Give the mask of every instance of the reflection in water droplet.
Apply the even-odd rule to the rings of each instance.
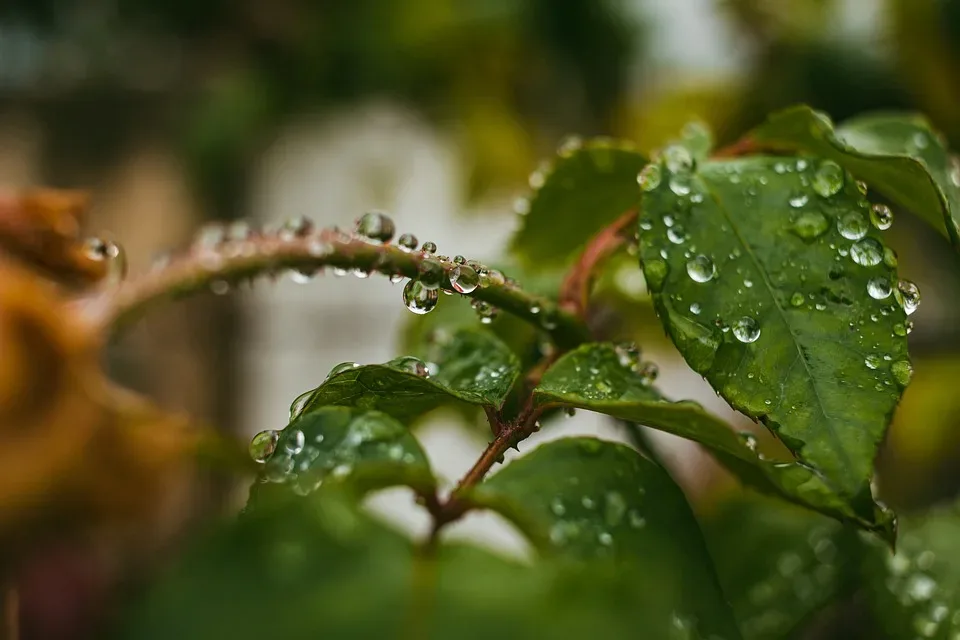
[[[274,453],[279,436],[279,432],[275,430],[265,430],[256,434],[251,441],[249,447],[249,452],[252,459],[258,463],[265,463],[268,458]]]
[[[441,284],[446,276],[444,268],[437,260],[429,259],[424,259],[419,266],[419,280],[422,286],[428,289],[437,289]]]
[[[824,160],[820,165],[814,176],[812,185],[815,192],[822,197],[828,198],[836,194],[842,189],[844,182],[844,175],[843,171],[837,163],[829,160]]]
[[[808,196],[803,193],[798,193],[798,194],[791,196],[789,200],[789,205],[793,208],[801,208],[805,206],[808,202]]]
[[[854,211],[849,211],[838,219],[837,226],[838,230],[843,237],[849,240],[859,240],[865,236],[868,230],[868,224],[862,215],[858,212]]]
[[[412,252],[417,248],[419,242],[416,236],[409,233],[404,233],[398,239],[397,244],[403,251]]]
[[[853,244],[850,250],[850,256],[855,263],[867,267],[877,266],[883,259],[883,247],[876,239],[867,237],[869,238],[864,238]]]
[[[900,280],[898,284],[895,294],[896,299],[907,315],[911,315],[916,311],[920,304],[921,298],[920,291],[916,284],[907,280]]]
[[[410,373],[420,377],[427,378],[430,374],[427,365],[421,360],[413,356],[402,356],[389,361],[389,365],[396,369]]]
[[[734,335],[740,342],[747,343],[755,342],[759,338],[761,330],[758,322],[753,317],[745,316],[733,323],[732,330]]]
[[[688,172],[692,169],[694,164],[692,156],[689,150],[684,146],[677,144],[671,144],[666,147],[662,153],[668,171],[675,174],[678,173]]]
[[[880,357],[875,354],[870,354],[864,360],[865,364],[869,369],[873,370],[877,369],[880,365],[882,361]]]
[[[682,244],[687,240],[687,234],[684,228],[679,224],[668,229],[667,236],[670,242],[677,245]]]
[[[479,287],[486,288],[490,286],[503,286],[506,282],[505,276],[499,271],[495,269],[482,269],[478,272],[479,280]]]
[[[881,204],[874,204],[870,210],[870,219],[873,226],[880,230],[888,230],[892,225],[894,217],[893,213],[887,205]]]
[[[305,439],[303,432],[298,429],[294,429],[287,437],[284,446],[286,453],[292,456],[299,454],[304,449]]]
[[[907,386],[912,378],[913,372],[912,364],[906,360],[900,360],[892,364],[890,368],[891,372],[898,383],[903,387]]]
[[[449,277],[451,285],[457,292],[464,294],[472,293],[479,285],[479,277],[476,271],[467,265],[462,265],[455,268],[450,272]]]
[[[421,315],[428,313],[436,307],[439,297],[439,293],[437,289],[430,289],[426,287],[418,280],[410,280],[404,287],[402,296],[405,306],[412,312],[416,314]]]
[[[701,306],[697,303],[692,303],[689,308],[690,312],[695,315],[699,315],[701,312]]]
[[[377,211],[372,211],[366,213],[357,220],[355,232],[359,235],[376,242],[385,243],[389,242],[393,238],[395,231],[395,226],[393,220],[383,212]]]
[[[869,280],[867,284],[867,290],[870,297],[879,300],[885,299],[891,295],[892,291],[891,283],[885,277],[877,277]]]
[[[686,265],[687,272],[690,278],[699,283],[704,283],[713,279],[716,274],[716,269],[712,260],[707,256],[700,254],[689,260]]]
[[[427,254],[435,254],[437,251],[437,247],[436,243],[429,241],[425,241],[421,248],[421,252]]]
[[[691,191],[691,179],[689,174],[681,173],[671,176],[669,183],[669,188],[675,195],[680,196],[688,195]]]
[[[803,305],[805,301],[803,294],[799,292],[794,292],[791,296],[790,300],[790,304],[794,307],[799,307]]]
[[[800,214],[792,225],[792,231],[804,240],[812,240],[823,234],[829,228],[829,222],[825,216],[819,211],[810,211]]]
[[[638,174],[637,181],[643,191],[648,192],[655,190],[661,184],[662,178],[662,173],[661,166],[657,163],[650,163],[643,168]]]

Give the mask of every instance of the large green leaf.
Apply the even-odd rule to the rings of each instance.
[[[739,437],[721,420],[705,411],[699,404],[691,401],[672,402],[665,399],[642,373],[643,366],[634,354],[623,346],[602,343],[584,345],[560,358],[544,375],[533,395],[538,406],[564,405],[594,411],[661,430],[701,443],[723,464],[744,482],[764,492],[776,494],[834,517],[855,522],[868,529],[881,531],[886,538],[893,538],[892,513],[878,509],[871,509],[861,514],[843,495],[838,495],[815,469],[795,461],[769,460],[758,455],[752,437]]]
[[[856,589],[862,545],[855,532],[821,516],[768,500],[745,498],[728,501],[714,514],[704,520],[704,534],[712,555],[716,560],[716,569],[725,593],[729,598],[744,637],[748,640],[781,640],[785,638],[805,637],[802,632],[820,612],[840,603]]]
[[[519,361],[510,349],[489,332],[478,329],[461,329],[453,333],[438,333],[433,344],[434,368],[414,357],[399,358],[381,365],[358,366],[333,373],[318,387],[298,397],[291,406],[291,419],[322,406],[337,405],[380,410],[405,423],[442,404],[457,401],[500,408],[520,371]]]
[[[338,638],[417,638],[485,640],[491,637],[519,640],[538,637],[575,640],[595,634],[608,638],[642,637],[657,640],[692,637],[675,633],[685,631],[683,619],[673,617],[672,586],[678,578],[660,558],[646,558],[642,566],[578,565],[541,561],[530,567],[510,562],[488,552],[464,546],[441,546],[427,552],[363,514],[353,503],[326,489],[302,500],[273,502],[224,526],[192,547],[128,617],[119,636],[147,640],[154,638],[228,638],[235,640]]]
[[[629,447],[592,438],[568,438],[545,444],[507,466],[474,488],[465,498],[470,504],[496,510],[512,521],[549,557],[559,554],[591,560],[603,556],[625,561],[658,556],[682,577],[678,596],[682,603],[680,617],[692,621],[703,638],[713,633],[728,638],[739,637],[729,609],[720,590],[697,523],[683,494],[664,470]]]
[[[835,130],[828,117],[805,106],[797,106],[775,114],[751,134],[751,138],[767,148],[796,151],[806,151],[838,163],[891,201],[921,217],[949,238],[956,248],[960,249],[960,233],[956,227],[960,216],[960,166],[950,156],[941,137],[924,117],[916,114],[881,114],[862,116],[845,122]]]
[[[896,553],[877,545],[873,561],[864,563],[864,578],[873,612],[890,638],[932,638],[942,640],[953,640],[960,635],[960,509],[953,507],[937,509],[924,515],[904,517]]]
[[[896,303],[897,277],[892,254],[886,252],[879,231],[869,224],[868,205],[850,176],[835,172],[826,185],[817,174],[818,164],[806,159],[756,157],[703,163],[694,170],[671,173],[658,164],[663,179],[647,183],[640,226],[640,256],[661,322],[684,357],[733,407],[766,424],[801,461],[811,465],[868,520],[873,511],[870,487],[874,457],[911,370],[907,352],[904,310]]]
[[[416,439],[405,426],[384,413],[344,407],[322,407],[299,416],[278,434],[273,452],[265,461],[257,482],[251,490],[251,504],[259,504],[265,497],[286,492],[287,487],[300,495],[310,494],[328,480],[341,481],[348,479],[365,490],[399,484],[408,485],[422,492],[431,491],[435,484],[427,458]]]
[[[534,191],[524,208],[528,210],[511,244],[512,251],[529,264],[544,265],[562,263],[596,233],[625,213],[639,205],[636,176],[645,163],[645,158],[627,142],[596,138],[576,148],[564,148],[553,162],[537,170],[530,179]]]

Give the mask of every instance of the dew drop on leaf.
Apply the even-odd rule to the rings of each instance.
[[[692,171],[694,163],[693,158],[690,152],[685,146],[677,144],[672,144],[663,149],[663,157],[668,171],[675,174]]]
[[[822,197],[828,198],[834,195],[840,191],[844,184],[844,175],[843,171],[837,163],[830,160],[824,160],[819,166],[814,176],[812,185],[815,192]]]
[[[791,295],[790,302],[791,306],[795,307],[799,307],[803,305],[805,301],[803,294],[799,292],[795,292]]]
[[[850,249],[850,256],[855,263],[866,267],[870,267],[878,265],[883,259],[883,247],[877,240],[868,237],[857,241]]]
[[[808,196],[804,193],[798,193],[798,194],[791,196],[789,200],[789,205],[793,208],[802,208],[807,204],[808,200]]]
[[[744,343],[750,343],[754,342],[759,338],[761,331],[759,323],[753,318],[749,316],[744,316],[733,323],[732,328],[733,333],[737,340]]]
[[[867,367],[872,370],[877,369],[880,365],[882,361],[880,357],[875,354],[871,354],[865,357],[864,363]]]
[[[279,436],[279,432],[275,430],[265,430],[256,434],[252,439],[249,446],[249,454],[254,461],[263,464],[274,453]]]
[[[912,364],[906,360],[900,360],[893,363],[890,368],[891,372],[898,383],[899,384],[904,387],[908,385],[912,378],[913,372]]]
[[[874,227],[880,230],[888,230],[892,225],[894,216],[892,211],[887,205],[881,204],[873,204],[870,210],[870,220]]]
[[[614,350],[620,365],[632,369],[638,365],[640,357],[640,350],[636,343],[630,342],[624,342],[615,345]]]
[[[641,381],[644,385],[649,386],[653,384],[659,375],[659,368],[654,362],[646,362],[641,365],[638,372],[641,378]]]
[[[417,248],[419,241],[415,235],[408,233],[404,233],[398,238],[397,244],[403,251],[412,252]]]
[[[667,230],[667,237],[671,243],[679,245],[684,243],[687,239],[687,234],[684,228],[680,224],[672,227]]]
[[[829,228],[829,223],[826,217],[818,211],[810,211],[800,214],[793,224],[792,231],[802,239],[810,241],[822,235]]]
[[[687,262],[686,267],[687,272],[690,278],[696,282],[703,283],[710,281],[716,274],[716,269],[712,260],[706,256],[701,254],[692,258]]]
[[[389,365],[402,371],[413,374],[420,377],[427,378],[430,374],[429,370],[425,362],[413,356],[403,356],[390,361]]]
[[[849,211],[838,219],[837,226],[838,230],[843,237],[849,240],[859,240],[865,236],[868,230],[868,224],[862,215],[858,212],[854,211]]]
[[[404,287],[402,296],[404,303],[408,310],[416,314],[421,315],[428,313],[436,307],[439,297],[439,291],[435,288],[431,289],[425,286],[418,280],[410,280]]]
[[[867,290],[870,297],[879,300],[885,299],[891,295],[892,291],[891,283],[885,277],[877,277],[869,280],[867,284]]]
[[[690,194],[691,190],[691,179],[689,174],[682,173],[671,176],[669,183],[670,190],[677,196],[684,196]]]
[[[305,443],[305,437],[302,431],[297,428],[288,434],[284,447],[285,452],[292,456],[299,454],[303,450]]]
[[[741,440],[746,447],[752,452],[756,452],[757,450],[758,442],[756,437],[753,433],[746,431],[738,433],[738,435]]]
[[[920,304],[921,298],[920,291],[916,284],[908,280],[901,280],[898,283],[895,295],[897,301],[907,315],[911,315],[916,311]]]
[[[476,271],[467,265],[462,264],[453,269],[449,275],[449,280],[452,287],[455,291],[464,294],[472,293],[479,285],[479,277]]]
[[[627,504],[623,495],[615,491],[610,491],[605,494],[604,511],[604,520],[608,526],[613,527],[619,525],[623,518],[627,509]]]
[[[643,191],[648,192],[655,190],[661,184],[662,178],[662,171],[661,166],[657,163],[650,163],[643,168],[637,175],[637,181],[640,187]]]
[[[329,372],[325,378],[328,379],[343,372],[358,368],[360,368],[361,364],[354,362],[342,362],[342,363],[335,365]]]
[[[471,305],[480,320],[481,324],[490,324],[497,316],[499,312],[497,308],[486,302],[475,298],[471,299]]]
[[[692,303],[689,308],[690,312],[694,315],[699,315],[701,312],[701,306],[697,303]]]

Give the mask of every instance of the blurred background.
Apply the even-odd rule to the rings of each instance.
[[[158,255],[187,246],[193,233],[208,221],[243,219],[264,226],[307,214],[319,224],[349,226],[366,209],[390,211],[400,230],[437,243],[441,252],[496,262],[518,221],[512,203],[527,192],[527,175],[570,134],[623,136],[651,150],[695,117],[712,125],[720,143],[731,141],[774,109],[802,101],[829,112],[837,121],[866,110],[921,110],[960,149],[960,0],[321,0],[4,0],[0,5],[0,185],[84,188],[95,197],[88,232],[117,240],[127,249],[132,272],[145,270]],[[404,325],[418,321],[402,307],[399,288],[381,277],[362,282],[325,276],[307,284],[261,282],[232,296],[197,298],[157,311],[110,349],[107,364],[116,380],[241,438],[286,424],[289,403],[341,361],[382,362],[397,354]],[[960,372],[957,260],[939,236],[902,214],[891,232],[903,275],[919,283],[924,299],[911,340],[916,372],[881,455],[881,492],[892,505],[906,509],[953,496],[960,485],[960,397],[953,389]],[[617,337],[635,339],[661,367],[661,386],[675,398],[694,398],[747,429],[672,350],[649,306],[634,267],[616,272],[598,294],[614,316]],[[483,431],[460,426],[462,418],[444,413],[421,428],[437,472],[453,483],[484,445]],[[702,511],[725,483],[708,459],[691,446],[657,436],[666,458]],[[158,538],[198,511],[236,499],[236,489],[210,481],[194,483]],[[455,530],[522,553],[520,537],[492,516],[471,516]],[[541,434],[542,439],[579,431],[622,437],[618,428],[582,411]],[[402,491],[376,497],[377,506],[416,532],[428,525]]]

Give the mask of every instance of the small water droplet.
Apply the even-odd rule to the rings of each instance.
[[[907,360],[899,360],[891,365],[890,369],[895,379],[902,387],[906,387],[912,379],[913,371],[912,364]]]
[[[585,509],[592,510],[595,506],[595,501],[591,497],[587,496],[583,496],[581,500],[581,504]]]
[[[468,266],[463,264],[454,268],[449,275],[449,280],[451,285],[454,290],[462,294],[468,294],[473,292],[479,285],[479,276],[475,270]]]
[[[640,367],[637,373],[638,373],[641,379],[641,383],[646,386],[649,386],[653,384],[659,375],[659,368],[654,362],[645,362]]]
[[[641,529],[645,527],[646,521],[644,517],[634,510],[630,510],[628,514],[628,521],[632,529]]]
[[[289,456],[294,456],[298,454],[303,450],[305,442],[305,437],[302,431],[298,429],[294,429],[287,437],[284,445],[284,449]]]
[[[805,301],[803,294],[799,292],[794,292],[791,296],[790,300],[790,304],[794,307],[799,307],[803,305]]]
[[[755,342],[759,338],[761,331],[759,323],[753,318],[748,316],[744,316],[733,323],[732,328],[733,334],[740,342],[747,343]]]
[[[908,316],[913,314],[920,305],[921,297],[919,288],[913,282],[906,280],[899,280],[895,294],[896,300]]]
[[[471,300],[471,305],[478,317],[479,317],[482,324],[490,324],[497,317],[499,310],[488,303],[473,297]]]
[[[428,313],[436,307],[439,297],[439,293],[436,288],[432,289],[426,287],[418,280],[410,280],[404,287],[402,296],[405,306],[412,312],[416,314],[421,315]]]
[[[426,378],[430,376],[430,372],[425,362],[413,356],[403,356],[389,361],[389,365],[394,368],[421,377]]]
[[[684,228],[677,224],[676,226],[670,227],[667,232],[667,236],[670,242],[677,245],[682,244],[687,240],[687,234]]]
[[[662,173],[661,166],[657,163],[649,163],[637,174],[637,181],[640,187],[643,191],[648,192],[655,190],[661,184],[662,178]]]
[[[265,430],[256,434],[251,441],[249,447],[249,452],[252,459],[256,462],[261,464],[266,462],[274,452],[279,438],[279,432],[275,430]]]
[[[691,179],[689,174],[683,173],[672,175],[669,181],[669,188],[676,196],[684,196],[690,194],[691,190]]]
[[[479,282],[479,286],[485,288],[491,286],[503,286],[505,283],[505,277],[501,272],[495,269],[483,269],[478,272]]]
[[[697,303],[692,303],[689,308],[690,312],[695,315],[699,315],[701,312],[701,306]]]
[[[421,252],[427,254],[435,254],[437,251],[437,245],[433,242],[427,241],[423,243],[421,248]]]
[[[873,204],[870,210],[870,219],[873,226],[880,230],[888,230],[892,225],[894,217],[892,210],[887,205],[881,204]]]
[[[892,286],[888,279],[881,277],[869,279],[867,286],[867,290],[870,297],[879,300],[885,299],[891,295],[892,291]]]
[[[358,219],[356,223],[355,232],[359,235],[374,242],[385,243],[389,242],[393,238],[395,231],[395,226],[393,221],[386,213],[378,211],[371,211],[366,213]]]
[[[867,234],[868,228],[868,224],[862,215],[856,211],[849,211],[839,218],[837,224],[838,230],[843,237],[849,240],[859,240]]]
[[[881,358],[875,354],[870,354],[864,359],[865,364],[869,369],[874,370],[878,368],[882,362]]]
[[[559,517],[565,515],[566,512],[566,508],[563,501],[560,497],[555,497],[550,504],[551,511],[554,515]]]
[[[613,539],[612,535],[608,532],[600,532],[597,537],[599,543],[604,546],[611,546],[613,543]]]
[[[819,166],[814,176],[812,185],[815,192],[822,197],[828,198],[834,195],[840,191],[844,184],[844,172],[837,163],[830,160],[824,160]]]
[[[951,155],[949,159],[948,173],[948,177],[953,186],[960,187],[960,156],[956,155]]]
[[[927,148],[929,141],[926,135],[922,132],[917,131],[913,136],[911,140],[912,144],[917,150],[921,150]]]
[[[871,267],[880,264],[883,259],[883,247],[876,239],[867,237],[856,242],[850,249],[850,256],[855,263],[867,267]]]
[[[707,256],[700,254],[689,260],[686,265],[687,272],[690,278],[696,282],[703,283],[710,281],[716,274],[716,269],[712,260]]]
[[[419,243],[419,241],[415,235],[408,233],[404,233],[398,238],[397,245],[403,250],[409,252],[415,251]]]
[[[792,227],[792,231],[801,238],[805,240],[812,240],[823,234],[829,228],[829,222],[825,216],[820,211],[808,211],[798,216],[794,222]]]
[[[694,160],[689,150],[684,146],[677,144],[671,144],[664,149],[662,154],[668,171],[675,174],[688,172],[692,170],[694,165]]]
[[[805,206],[808,202],[808,196],[804,193],[799,193],[790,197],[788,204],[793,208],[801,208]]]
[[[334,376],[343,372],[362,367],[359,363],[353,362],[343,362],[336,365],[330,370],[325,379],[329,379]]]

